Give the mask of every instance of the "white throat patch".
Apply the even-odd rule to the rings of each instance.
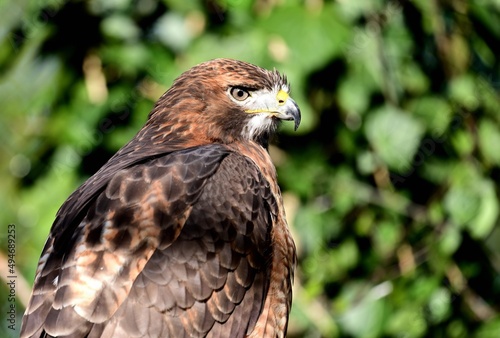
[[[242,132],[242,136],[250,140],[255,139],[259,135],[266,131],[270,131],[274,128],[273,124],[276,124],[272,117],[266,114],[256,114],[251,117]]]

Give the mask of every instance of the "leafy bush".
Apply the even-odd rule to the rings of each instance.
[[[270,151],[277,166],[288,214],[300,252],[289,337],[498,337],[500,330],[500,244],[498,191],[500,172],[500,102],[499,98],[500,8],[498,1],[294,1],[207,0],[33,1],[2,3],[0,10],[0,103],[0,161],[1,243],[7,243],[7,224],[16,224],[17,331],[29,291],[37,261],[57,209],[70,193],[97,169],[142,126],[155,101],[181,72],[206,59],[229,56],[286,72],[293,86],[293,96],[303,111],[303,122],[297,134],[287,125]],[[7,278],[7,245],[2,245],[2,278]],[[16,336],[6,325],[1,325],[0,336]],[[11,302],[0,306],[6,324]],[[9,288],[2,282],[0,297],[7,300]]]

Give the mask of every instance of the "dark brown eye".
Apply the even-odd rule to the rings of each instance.
[[[250,96],[249,92],[244,89],[236,87],[232,87],[234,88],[231,88],[230,93],[233,97],[234,98],[239,101],[242,101],[246,99]]]

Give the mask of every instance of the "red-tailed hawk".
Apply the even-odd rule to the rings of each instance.
[[[294,120],[296,129],[300,122],[300,109],[289,96],[289,86],[284,76],[241,61],[217,59],[196,66],[181,75],[155,105],[145,126],[94,175],[72,194],[59,210],[39,262],[32,295],[22,322],[21,337],[285,337],[291,303],[291,288],[296,257],[295,247],[286,222],[275,170],[267,151],[268,140],[281,120]]]

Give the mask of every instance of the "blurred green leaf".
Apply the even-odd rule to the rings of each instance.
[[[410,168],[412,159],[418,148],[424,129],[419,121],[415,119],[410,115],[391,106],[386,106],[373,112],[366,117],[365,127],[366,135],[376,152],[391,170],[398,172],[404,172]]]
[[[194,33],[190,30],[185,18],[181,14],[175,13],[167,13],[160,18],[156,23],[154,28],[154,32],[160,41],[166,46],[176,51],[183,51],[188,47],[194,37]]]
[[[482,155],[484,156],[487,162],[496,165],[500,165],[500,153],[496,145],[500,144],[500,130],[493,120],[487,119],[482,119],[478,127],[479,144]]]
[[[454,253],[457,249],[461,243],[462,237],[459,231],[456,227],[452,226],[448,226],[441,235],[439,243],[440,248],[446,255],[450,255]]]
[[[462,185],[458,185],[452,186],[445,196],[444,205],[454,223],[460,226],[464,226],[476,216],[479,210],[480,202],[480,197],[478,191],[473,186],[464,184]]]
[[[500,332],[500,318],[495,318],[485,323],[473,336],[475,338],[494,338],[498,337],[498,333]]]
[[[499,214],[499,203],[493,182],[489,180],[484,180],[476,182],[481,201],[476,215],[469,225],[469,228],[472,235],[477,238],[484,238],[488,236],[497,222]]]
[[[367,151],[366,152],[360,153],[357,158],[357,165],[359,172],[366,175],[369,174],[373,173],[379,166],[379,164],[377,158],[373,152]]]
[[[139,37],[140,31],[131,18],[127,16],[119,14],[114,14],[104,19],[102,23],[102,29],[104,34],[110,37],[118,39],[129,40],[135,40]]]
[[[429,81],[428,77],[424,74],[417,64],[413,63],[410,63],[399,69],[401,73],[400,75],[403,86],[409,91],[413,94],[418,95],[425,93],[429,87]],[[440,109],[431,109],[431,112],[438,112]],[[439,118],[439,114],[434,114],[435,117]]]
[[[477,83],[475,78],[471,75],[467,74],[454,79],[450,81],[449,88],[449,94],[451,99],[456,103],[464,107],[470,111],[476,110],[479,105],[479,92]]]
[[[376,251],[383,257],[390,257],[393,253],[401,238],[401,230],[399,224],[396,222],[385,221],[381,222],[378,222],[374,229],[375,235],[374,233],[375,247]]]
[[[451,138],[451,142],[456,151],[462,156],[464,156],[468,155],[473,151],[474,147],[474,139],[472,135],[462,130],[458,130],[453,134]]]
[[[404,308],[398,308],[398,310],[394,312],[394,315],[389,317],[387,328],[388,333],[394,336],[402,336],[411,338],[415,337],[425,337],[426,325],[424,315],[422,309],[418,306],[413,306],[409,305]]]
[[[354,304],[339,316],[339,325],[348,333],[356,337],[378,337],[382,331],[383,327],[388,315],[385,300],[377,295],[377,287],[372,288],[366,292],[367,285],[359,284],[350,284],[343,294],[349,304]],[[358,299],[360,295],[364,295],[362,299]],[[384,284],[382,288],[387,287]]]
[[[341,84],[339,88],[338,95],[339,104],[346,112],[347,114],[363,115],[369,106],[369,96],[373,89],[374,85],[369,82],[371,81],[365,81],[365,74],[361,73],[356,73],[346,78]]]
[[[287,47],[290,52],[289,57],[295,67],[301,68],[303,72],[309,72],[318,68],[334,57],[339,55],[341,51],[340,47],[347,39],[350,33],[336,6],[331,3],[325,3],[321,11],[303,9],[293,6],[285,6],[278,8],[263,19],[259,24],[266,33],[276,35],[282,37]]]
[[[450,291],[446,288],[437,288],[433,293],[430,298],[428,307],[429,309],[429,315],[431,322],[436,323],[444,321],[451,313],[451,303],[452,299],[451,298]]]
[[[441,137],[448,127],[452,117],[452,110],[449,104],[443,98],[436,96],[423,96],[425,97],[420,97],[412,101],[409,109],[426,127],[431,137]]]

